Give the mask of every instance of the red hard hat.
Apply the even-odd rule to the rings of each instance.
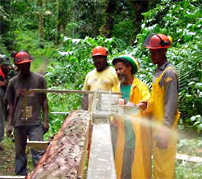
[[[92,57],[97,56],[107,56],[108,54],[108,53],[107,49],[101,46],[99,46],[95,47],[92,51]]]
[[[169,36],[167,36],[163,34],[157,34],[151,33],[145,40],[143,45],[147,48],[152,49],[170,48],[172,42],[172,38]]]
[[[16,54],[14,58],[14,62],[15,64],[19,64],[31,62],[31,58],[32,59],[28,53],[23,51],[21,51],[17,53]]]

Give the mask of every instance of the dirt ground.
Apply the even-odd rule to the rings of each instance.
[[[15,176],[15,166],[14,162],[15,156],[15,148],[14,139],[8,138],[6,135],[2,143],[4,147],[4,151],[0,151],[0,176]],[[30,152],[31,151],[27,150],[28,162],[28,172],[32,171],[33,170],[33,166],[31,158]]]
[[[14,162],[15,150],[14,141],[11,140],[13,139],[8,139],[6,136],[2,143],[4,147],[4,151],[0,151],[0,175],[15,175],[14,168]]]

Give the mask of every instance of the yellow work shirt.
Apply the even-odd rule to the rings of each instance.
[[[89,72],[86,76],[84,84],[83,89],[84,90],[94,91],[100,89],[103,91],[108,91],[112,89],[112,87],[118,84],[118,78],[115,69],[113,67],[109,66],[108,68],[100,72],[99,72],[95,69]],[[87,109],[91,110],[92,99],[92,95],[89,95],[89,108]]]

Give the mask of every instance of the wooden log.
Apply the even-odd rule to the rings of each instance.
[[[76,178],[81,177],[82,179],[86,155],[87,146],[88,140],[88,136],[90,116],[89,112],[81,110],[79,111],[74,111],[68,115],[60,129],[46,149],[46,151],[34,170],[25,178],[30,179],[44,179],[61,178],[59,179],[68,178]]]

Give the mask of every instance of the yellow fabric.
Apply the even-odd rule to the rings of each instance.
[[[177,138],[175,135],[171,135],[170,138],[168,146],[166,149],[159,149],[156,144],[157,142],[155,138],[159,130],[153,129],[153,148],[154,168],[154,178],[157,179],[163,179],[161,178],[167,179],[171,179],[175,178],[175,160],[176,150]],[[157,121],[159,124],[162,124],[164,119],[164,105],[165,91],[165,87],[160,87],[159,83],[163,75],[168,69],[172,69],[172,67],[167,67],[163,72],[155,81],[152,85],[152,92],[150,100],[149,99],[148,110],[152,113],[153,119],[153,120]],[[177,111],[177,112],[173,127],[173,130],[176,129],[178,120],[179,118],[179,111]]]
[[[135,115],[131,116],[134,120],[132,121],[135,134],[136,138],[135,147],[134,161],[133,161],[131,174],[132,178],[146,178],[151,178],[151,158],[150,135],[151,137],[149,126],[143,126],[138,122],[135,119],[144,120],[142,119],[143,115],[140,111],[139,115]],[[117,177],[118,179],[121,178],[122,169],[123,161],[123,156],[125,139],[124,124],[124,118],[120,118],[118,126],[117,139],[115,151],[115,165]],[[134,103],[137,104],[142,101],[148,101],[150,97],[150,94],[148,88],[145,84],[135,77],[134,78],[133,83],[131,87],[130,97],[129,101]],[[116,92],[120,92],[120,84],[119,84],[113,88],[112,91]]]
[[[108,68],[101,72],[99,72],[95,69],[88,73],[86,76],[84,84],[83,89],[84,90],[94,91],[100,89],[103,91],[108,91],[112,89],[112,87],[118,84],[118,78],[115,69],[113,67],[109,66]],[[91,110],[92,99],[92,95],[89,95],[89,110]]]

